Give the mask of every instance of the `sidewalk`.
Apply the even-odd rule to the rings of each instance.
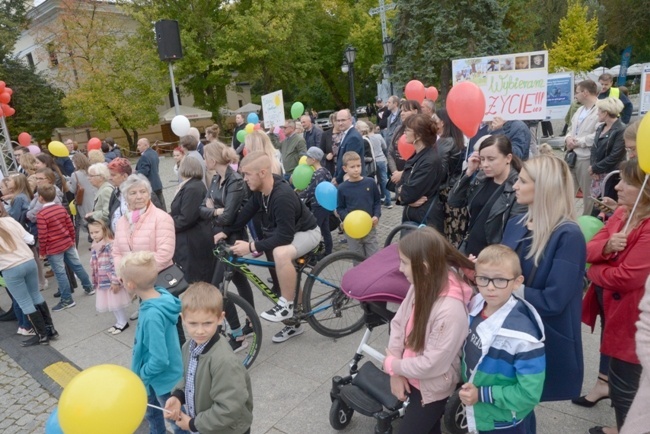
[[[314,332],[308,325],[301,336],[281,344],[271,343],[271,337],[280,327],[276,325],[262,320],[264,338],[260,353],[250,372],[253,388],[255,410],[252,433],[279,434],[335,434],[329,423],[331,377],[348,374],[348,363],[361,339],[362,331],[341,339],[328,339]],[[39,348],[15,349],[22,337],[16,336],[14,323],[0,323],[0,433],[19,433],[43,432],[43,424],[56,403],[54,398],[61,388],[41,370],[34,370],[35,358],[41,358]],[[100,364],[111,363],[129,367],[136,321],[122,334],[114,336],[104,332],[115,322],[112,314],[97,314],[94,296],[85,296],[80,286],[73,296],[78,306],[53,314],[53,319],[61,337],[51,345],[51,349],[81,369]],[[536,411],[539,433],[586,433],[591,426],[614,424],[614,415],[608,401],[603,401],[592,409],[586,409],[564,402],[541,404]],[[588,388],[596,378],[599,337],[583,327],[583,337],[585,357],[585,382]],[[387,233],[400,222],[402,208],[397,206],[391,210],[383,209],[379,227],[380,240],[383,241]],[[353,433],[374,433],[373,419],[355,414],[350,425],[344,432]],[[375,330],[373,343],[377,349],[384,350],[387,340],[387,327]],[[163,158],[161,162],[161,178],[173,179],[172,158]],[[51,307],[55,304],[56,281],[51,277],[50,288],[42,293]],[[89,263],[89,253],[86,237],[82,235],[79,250],[83,265]],[[267,310],[272,304],[255,290],[257,311]],[[171,205],[176,183],[165,183],[166,204]],[[9,304],[7,294],[3,290],[0,294],[0,306],[6,308]],[[347,248],[338,242],[341,237],[333,232],[336,248]],[[257,269],[261,277],[266,278],[265,270]],[[44,389],[33,377],[49,386]],[[29,373],[16,365],[27,366]],[[137,432],[148,432],[143,427]]]

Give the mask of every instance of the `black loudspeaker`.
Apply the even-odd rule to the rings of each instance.
[[[155,32],[159,56],[162,61],[180,60],[183,56],[178,21],[172,20],[160,20],[155,23]]]

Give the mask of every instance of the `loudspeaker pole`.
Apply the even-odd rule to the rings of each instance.
[[[168,61],[168,66],[171,82],[173,99],[174,103],[175,114],[176,116],[180,115],[179,106],[179,102],[175,84],[172,61]]]

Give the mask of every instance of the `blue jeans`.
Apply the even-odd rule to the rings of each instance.
[[[27,317],[23,312],[21,308],[12,295],[8,288],[4,288],[8,291],[7,292],[10,297],[12,303],[11,307],[13,311],[19,326],[21,328],[31,329],[32,327]]]
[[[166,434],[165,422],[162,411],[148,406],[146,410],[145,416],[150,428],[150,434]],[[171,393],[168,393],[160,395],[156,395],[153,389],[149,386],[148,395],[148,404],[159,406],[164,408],[167,400],[171,397]],[[189,434],[189,432],[181,429],[173,422],[171,424],[175,434]]]
[[[4,270],[3,273],[7,286],[8,290],[22,312],[16,312],[20,327],[31,329],[32,327],[24,316],[35,313],[36,309],[34,306],[45,302],[39,290],[38,283],[38,279],[36,262],[32,259],[26,262]]]
[[[391,192],[387,190],[386,186],[388,181],[387,166],[387,161],[376,161],[378,182],[379,184],[381,196],[385,197],[384,198],[384,205],[388,206],[391,205]]]
[[[59,254],[51,255],[46,255],[55,275],[61,295],[61,302],[72,302],[70,283],[65,270],[65,264],[67,264],[81,281],[84,290],[91,290],[93,286],[87,273],[81,263],[76,248],[73,246],[67,250]]]

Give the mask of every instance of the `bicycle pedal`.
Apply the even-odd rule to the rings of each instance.
[[[295,327],[301,324],[301,319],[298,317],[294,315],[292,318],[286,319],[280,322],[287,326],[291,326]]]

